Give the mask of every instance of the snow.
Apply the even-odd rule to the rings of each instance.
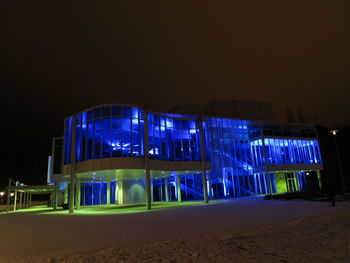
[[[336,207],[330,207],[328,203],[322,202],[264,200],[260,198],[242,198],[209,205],[192,206],[158,210],[142,213],[102,215],[71,215],[31,213],[0,214],[1,235],[0,240],[0,262],[350,262],[350,202],[339,202]]]

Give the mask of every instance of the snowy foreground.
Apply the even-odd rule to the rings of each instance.
[[[6,215],[0,214],[0,262],[346,262],[350,262],[350,202],[337,203],[337,207],[329,207],[328,203],[320,202],[263,200],[262,198],[243,198],[207,205],[190,206],[124,214],[80,214],[68,215],[64,213],[17,213]]]

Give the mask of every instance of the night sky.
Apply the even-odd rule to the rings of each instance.
[[[2,4],[0,48],[1,56],[1,109],[3,137],[2,150],[7,155],[2,160],[0,186],[5,184],[9,176],[27,183],[45,183],[46,161],[51,145],[51,137],[61,135],[65,116],[88,107],[105,103],[123,103],[147,105],[151,108],[165,110],[178,103],[204,103],[219,99],[244,99],[270,102],[277,106],[287,106],[295,110],[300,109],[310,122],[318,122],[324,125],[337,125],[350,124],[350,1],[326,0],[263,1],[259,0],[221,1],[116,1],[92,3],[73,1],[26,1],[4,0]]]

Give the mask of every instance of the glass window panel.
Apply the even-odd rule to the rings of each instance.
[[[119,106],[112,106],[112,116],[117,117],[123,116],[122,115],[122,108]]]
[[[122,109],[123,117],[130,117],[131,115],[131,108],[127,106],[123,106]]]
[[[111,141],[112,153],[112,157],[121,157],[122,155],[122,126],[121,119],[119,118],[113,118],[111,119],[112,133]]]
[[[102,107],[102,115],[103,119],[105,117],[110,117],[111,113],[111,107]]]
[[[132,136],[133,156],[135,157],[139,157],[140,155],[140,144],[139,127],[139,120],[137,119],[133,119],[132,122]]]
[[[92,111],[94,111],[94,119],[99,119],[101,116],[100,108],[96,108]]]
[[[102,158],[110,158],[111,156],[111,120],[110,118],[106,119],[106,118],[101,120],[101,134],[102,152]]]
[[[91,110],[87,112],[87,121],[92,121],[93,119],[93,111]]]
[[[92,122],[88,122],[87,125],[87,160],[89,160],[93,159],[93,150],[92,152],[93,146],[93,124]]]
[[[94,138],[93,136],[94,144],[94,149],[93,151],[94,155],[94,159],[97,159],[101,157],[101,133],[100,120],[95,120],[94,123]]]
[[[131,157],[132,155],[131,148],[131,124],[130,117],[131,116],[122,118],[122,131],[123,141],[122,148],[123,156]]]

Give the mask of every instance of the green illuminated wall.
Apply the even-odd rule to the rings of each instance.
[[[285,174],[284,172],[276,172],[276,185],[277,193],[283,193],[287,192],[287,187],[286,183]]]

